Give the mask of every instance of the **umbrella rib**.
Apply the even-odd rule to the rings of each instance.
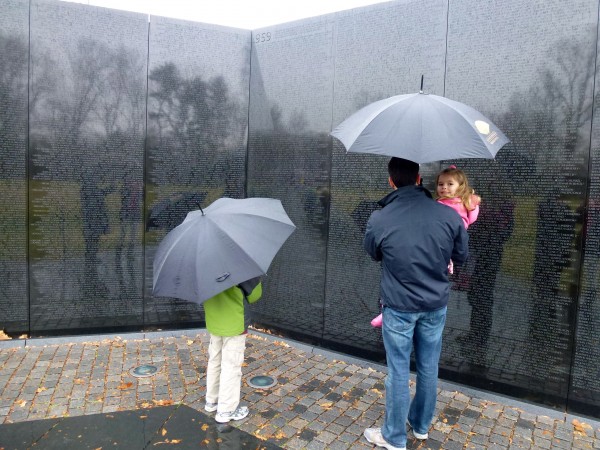
[[[160,273],[168,257],[171,253],[177,243],[182,239],[183,239],[185,231],[191,227],[193,223],[192,222],[188,222],[189,225],[187,226],[186,230],[182,231],[181,233],[176,239],[169,247],[167,251],[164,256],[159,268],[154,268],[155,271],[156,269],[156,273]],[[180,226],[184,225],[183,222]]]
[[[226,232],[220,227],[215,227],[213,231],[217,234],[223,235],[229,241],[238,247],[246,257],[260,272],[260,273],[264,273],[260,266],[256,262],[253,258],[250,257],[242,247],[238,246],[234,239]],[[196,267],[198,267],[199,263],[200,252],[196,252]],[[200,292],[200,285],[198,284],[199,280],[196,276],[196,292]]]
[[[273,222],[278,224],[287,225],[293,227],[295,230],[295,226],[288,217],[286,217],[289,221],[290,222],[285,222],[285,221],[270,217],[265,216],[258,213],[255,214],[247,212],[242,212],[244,213],[231,213],[230,215],[237,217],[239,216],[243,216],[256,217],[261,219],[262,220],[268,220],[269,222]]]

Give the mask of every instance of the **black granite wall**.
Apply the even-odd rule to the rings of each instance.
[[[425,74],[425,90],[470,104],[490,117],[512,140],[493,160],[451,161],[466,171],[483,201],[479,220],[469,229],[472,256],[452,277],[452,292],[441,363],[442,377],[598,417],[600,402],[600,303],[597,296],[600,231],[599,134],[594,112],[599,0],[528,2],[505,0],[492,3],[440,0],[391,2],[257,30],[247,31],[47,0],[5,0],[0,8],[0,329],[37,336],[97,331],[202,326],[202,308],[189,302],[151,296],[152,260],[158,242],[191,211],[220,197],[265,196],[279,198],[298,229],[286,243],[265,278],[265,298],[251,309],[254,323],[309,342],[379,361],[385,358],[380,332],[368,324],[378,312],[379,267],[362,252],[362,234],[376,201],[388,192],[385,158],[347,153],[327,133],[347,116],[372,101],[418,90],[421,74]],[[434,176],[448,161],[422,166],[426,186],[432,188]]]
[[[1,5],[6,14],[0,14],[0,193],[0,310],[3,318],[1,327],[9,331],[27,330],[29,321],[28,278],[27,273],[27,169],[28,83],[29,37],[29,0],[8,0]]]
[[[378,312],[379,267],[362,252],[363,229],[376,201],[388,192],[385,158],[346,153],[337,141],[330,144],[323,135],[363,105],[389,96],[418,91],[421,73],[425,75],[425,90],[470,104],[490,117],[513,141],[493,160],[462,160],[423,165],[425,184],[431,188],[438,169],[453,162],[466,171],[483,201],[479,220],[469,230],[472,254],[468,264],[452,276],[452,291],[440,369],[445,378],[596,416],[600,403],[599,312],[595,286],[598,232],[594,228],[596,195],[595,150],[598,145],[591,122],[598,22],[598,1],[525,3],[508,0],[482,6],[480,2],[432,0],[421,2],[392,2],[253,31],[248,194],[276,196],[286,199],[293,218],[301,230],[285,247],[267,280],[268,296],[253,312],[257,323],[325,346],[383,361],[385,357],[380,332],[368,324]],[[321,220],[325,221],[322,235],[317,232]]]

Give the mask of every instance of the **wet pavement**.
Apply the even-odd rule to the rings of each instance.
[[[0,342],[0,449],[152,449],[156,448],[179,449],[197,448],[220,449],[373,449],[361,435],[366,427],[381,426],[384,413],[384,389],[385,367],[358,359],[260,333],[253,333],[248,336],[241,403],[250,406],[250,415],[244,420],[223,425],[214,422],[214,413],[204,412],[205,372],[209,337],[203,329],[158,333],[135,333],[116,336],[85,336],[50,339],[36,339]],[[427,441],[408,440],[408,449],[600,449],[600,422],[571,415],[441,381],[436,416]],[[256,375],[276,377],[277,384],[267,389],[251,387],[247,382]],[[152,365],[158,369],[155,375],[136,377],[131,370],[142,365]]]

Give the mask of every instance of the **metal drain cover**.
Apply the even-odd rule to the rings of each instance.
[[[155,375],[159,369],[155,366],[151,365],[141,365],[130,370],[130,374],[134,376],[135,377],[149,377]]]
[[[248,384],[252,387],[262,389],[266,389],[271,387],[277,384],[277,380],[273,377],[268,376],[264,375],[254,376],[248,380]]]

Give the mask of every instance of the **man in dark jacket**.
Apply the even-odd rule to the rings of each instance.
[[[425,189],[419,186],[419,164],[399,158],[392,158],[388,164],[389,182],[394,191],[379,202],[383,209],[374,212],[369,219],[364,240],[364,248],[374,260],[382,262],[381,297],[383,308],[383,336],[387,359],[388,373],[386,380],[386,413],[383,428],[368,428],[364,434],[368,441],[389,450],[405,449],[407,437],[406,422],[412,427],[416,439],[427,439],[436,404],[438,367],[449,293],[448,266],[450,259],[460,265],[466,260],[468,253],[468,236],[459,216],[454,210],[432,200]],[[410,354],[414,344],[416,361],[416,394],[411,403],[409,389]]]

